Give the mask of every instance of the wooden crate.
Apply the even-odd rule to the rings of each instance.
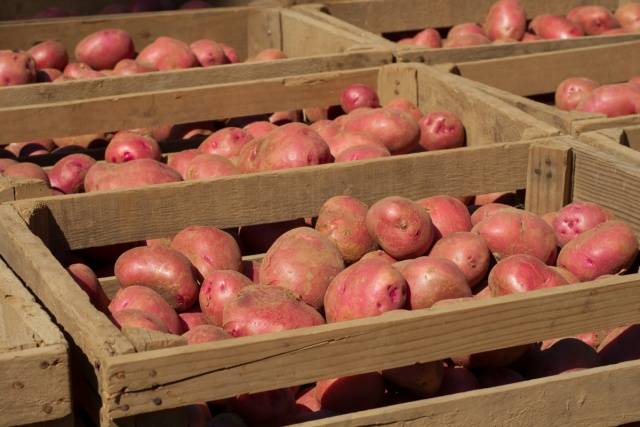
[[[29,425],[36,423],[48,427],[73,425],[67,343],[62,334],[56,327],[48,316],[5,263],[0,260],[0,394],[3,398],[0,402],[0,426]]]
[[[92,305],[54,256],[68,250],[168,236],[193,223],[224,228],[314,216],[327,198],[340,194],[350,194],[368,203],[393,194],[415,199],[438,194],[472,194],[527,189],[526,208],[539,213],[555,210],[572,200],[599,202],[627,221],[640,233],[640,216],[637,212],[640,171],[564,136],[535,141],[513,142],[365,161],[224,178],[214,181],[184,182],[140,189],[17,201],[0,206],[0,253],[29,287],[39,296],[72,338],[88,362],[84,365],[88,388],[81,396],[93,402],[94,414],[105,425],[140,425],[157,411],[238,395],[311,382],[319,379],[374,371],[445,358],[450,355],[492,350],[575,333],[640,322],[640,278],[638,274],[430,310],[391,313],[384,316],[278,333],[186,347],[180,338],[136,330],[120,331]],[[640,361],[566,375],[432,399],[321,421],[316,425],[419,425],[423,423],[479,425],[491,415],[491,425],[539,425],[540,417],[528,415],[541,409],[552,425],[586,420],[588,425],[611,425],[640,420],[640,398],[628,389],[640,376]],[[476,319],[492,319],[482,325]]]
[[[424,111],[449,110],[459,115],[466,127],[469,146],[537,138],[559,134],[558,130],[524,113],[502,101],[488,97],[457,76],[439,72],[420,64],[395,64],[381,67],[245,81],[221,85],[211,84],[146,91],[123,96],[117,95],[104,96],[98,91],[97,97],[78,100],[57,98],[34,105],[8,106],[0,109],[0,126],[6,131],[0,134],[0,144],[43,137],[59,137],[142,127],[152,127],[165,123],[182,123],[258,114],[278,111],[339,104],[340,92],[351,83],[366,83],[376,88],[383,103],[401,94],[415,103]],[[2,178],[0,182],[0,201],[30,198],[47,195],[49,191],[45,185],[34,181]],[[38,117],[37,126],[33,125],[32,117]],[[52,159],[41,160],[51,163]]]
[[[568,40],[560,40],[455,48],[431,49],[413,46],[401,45],[379,36],[390,33],[404,33],[431,27],[439,29],[447,29],[457,24],[468,22],[483,23],[490,7],[496,0],[375,0],[338,0],[316,1],[294,0],[295,3],[325,3],[321,5],[300,5],[299,9],[331,24],[368,37],[376,44],[392,49],[398,60],[405,62],[422,62],[431,64],[488,59],[553,51],[635,40],[640,38],[639,34],[627,34],[611,36],[591,36]],[[567,14],[574,6],[599,4],[615,11],[620,0],[519,0],[525,8],[529,18],[542,14]]]
[[[553,103],[553,94],[560,82],[569,77],[586,77],[591,78],[603,84],[625,82],[634,75],[640,74],[640,41],[630,42],[531,55],[471,62],[461,62],[452,67],[453,72],[471,80],[482,83],[479,88],[560,129],[573,135],[595,130],[628,126],[640,124],[640,114],[611,118],[598,114],[563,111],[552,105],[526,98],[537,97]]]

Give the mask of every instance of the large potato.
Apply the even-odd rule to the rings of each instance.
[[[95,70],[100,70],[113,69],[118,62],[123,59],[129,59],[135,57],[135,48],[130,34],[126,30],[110,28],[98,31],[87,36],[79,42],[75,49],[75,56],[78,61],[85,63]]]
[[[346,116],[343,126],[343,131],[369,133],[379,141],[393,154],[403,154],[408,153],[417,148],[420,138],[420,128],[417,122],[411,115],[397,109],[391,108],[382,108],[370,109],[365,108],[357,110]]]
[[[497,0],[491,7],[487,16],[484,27],[485,32],[491,40],[519,40],[523,37],[526,27],[526,13],[523,7],[518,0]]]
[[[532,256],[524,254],[519,254],[510,256],[502,260],[491,270],[488,280],[489,285],[492,295],[497,296],[512,294],[559,286],[567,284],[567,280],[561,275],[538,259]]]
[[[181,176],[175,171],[168,166],[153,159],[139,159],[119,164],[109,163],[97,163],[89,169],[85,177],[84,186],[86,192],[142,187],[149,185],[177,182],[182,180]]]
[[[126,309],[139,310],[151,314],[160,320],[170,333],[179,334],[183,333],[183,327],[179,317],[173,308],[166,302],[164,298],[152,289],[144,286],[129,286],[131,287],[122,288],[118,291],[109,305],[109,311],[113,314]]]
[[[458,232],[449,235],[436,243],[432,249],[429,255],[433,257],[448,259],[454,263],[461,271],[464,275],[470,287],[474,287],[479,284],[487,275],[491,262],[491,255],[486,242],[483,237],[471,232]]]

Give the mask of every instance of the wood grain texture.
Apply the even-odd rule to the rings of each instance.
[[[181,346],[188,344],[185,338],[181,336],[172,335],[144,329],[136,328],[123,328],[122,332],[132,343],[138,352]]]
[[[562,144],[535,144],[530,147],[528,170],[527,188],[525,203],[525,209],[539,215],[559,210],[571,201],[571,182],[573,170],[573,159],[570,146]]]
[[[409,66],[401,64],[395,64],[381,68],[378,76],[377,91],[381,104],[385,105],[395,98],[402,97],[413,103],[420,108],[418,96],[418,73],[415,66]]]
[[[351,375],[445,358],[451,355],[492,350],[560,336],[568,336],[582,331],[638,322],[640,318],[637,308],[640,303],[640,275],[634,275],[482,301],[473,301],[463,305],[407,312],[393,312],[383,316],[333,324],[269,335],[241,338],[214,343],[126,355],[110,359],[104,373],[109,382],[105,403],[114,417],[185,405],[197,401],[224,398],[250,391],[257,392],[343,375]],[[149,387],[150,381],[161,386]]]

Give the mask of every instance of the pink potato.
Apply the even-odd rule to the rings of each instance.
[[[606,31],[620,27],[620,24],[611,12],[606,7],[594,5],[589,6],[580,6],[573,9],[567,14],[567,19],[577,25],[588,35],[600,35]]]
[[[84,180],[89,169],[97,162],[86,154],[77,154],[71,154],[62,158],[49,170],[48,175],[51,187],[60,191],[66,194],[78,193],[84,190]]]
[[[158,318],[171,334],[181,334],[183,331],[183,327],[179,317],[173,308],[166,302],[162,296],[149,287],[143,286],[129,286],[131,287],[122,288],[118,291],[109,305],[109,311],[113,314],[126,309],[139,310],[150,314]]]
[[[155,67],[146,66],[137,62],[133,59],[126,58],[119,61],[115,66],[113,70],[113,76],[120,76],[140,74],[158,71]]]
[[[411,115],[416,121],[420,121],[423,116],[422,112],[416,105],[405,98],[401,97],[397,97],[390,101],[385,105],[385,108],[390,109],[396,109],[404,112]]]
[[[498,211],[473,227],[472,231],[484,237],[493,255],[500,260],[512,255],[521,254],[531,255],[546,263],[554,263],[557,252],[555,234],[553,230],[542,218],[529,212],[517,209],[507,209]]]
[[[530,379],[550,376],[573,371],[592,368],[600,366],[602,363],[598,353],[593,348],[582,341],[575,338],[566,338],[558,341],[549,347],[543,350],[534,350],[529,352],[525,357],[523,361],[525,364],[525,376]]]
[[[84,184],[86,192],[143,187],[149,185],[177,182],[182,180],[180,175],[168,166],[153,159],[139,159],[119,164],[109,163],[96,163],[87,173]]]
[[[105,161],[113,163],[122,163],[142,159],[148,159],[161,160],[161,151],[157,141],[150,136],[126,131],[120,131],[112,138],[107,147],[105,153]]]
[[[313,107],[311,108],[307,108],[303,109],[303,114],[305,121],[310,123],[314,123],[321,120],[327,120],[329,115],[329,107]]]
[[[191,9],[196,9],[207,8],[212,7],[211,4],[203,0],[190,0],[180,5],[180,9],[184,10]]]
[[[640,31],[640,3],[634,2],[630,2],[625,4],[621,4],[615,13],[615,16],[618,20],[623,29],[630,32],[635,32]]]
[[[200,39],[190,44],[191,49],[201,66],[206,67],[218,65],[222,65],[228,63],[227,58],[221,46],[213,40],[207,39]]]
[[[128,250],[117,259],[114,270],[121,287],[144,286],[151,288],[159,294],[174,308],[178,311],[184,311],[193,306],[198,296],[198,286],[193,268],[188,258],[176,250],[162,246],[151,247],[143,246]]]
[[[227,158],[219,155],[203,153],[193,158],[187,167],[185,179],[188,180],[196,180],[216,178],[227,176],[236,175],[240,173],[239,169]]]
[[[382,250],[377,250],[375,251],[369,252],[362,257],[361,260],[374,259],[378,259],[386,262],[391,265],[397,262],[399,262]]]
[[[158,317],[151,313],[145,311],[134,309],[124,309],[113,313],[113,318],[117,326],[121,328],[137,328],[155,331],[164,333],[168,333],[169,331],[167,327]]]
[[[218,326],[210,325],[199,325],[182,334],[190,345],[217,341],[232,338],[225,330]]]
[[[555,103],[558,108],[568,111],[575,110],[582,101],[589,97],[594,90],[600,85],[593,80],[586,78],[581,78],[569,78],[560,83],[555,93]]]
[[[277,128],[277,126],[267,121],[258,121],[249,124],[244,127],[243,130],[250,135],[253,139],[261,138],[265,136],[273,130]]]
[[[408,392],[415,396],[422,398],[426,398],[434,396],[438,391],[441,385],[444,374],[442,362],[436,360],[435,362],[421,363],[399,368],[384,370],[382,374],[385,380],[404,391]]]
[[[75,62],[73,63],[69,63],[65,68],[63,72],[63,77],[66,77],[77,80],[88,79],[101,78],[106,76],[104,73],[93,69],[87,64],[79,62]]]
[[[484,25],[484,29],[487,35],[492,41],[499,40],[521,40],[526,30],[526,13],[523,7],[518,0],[498,0],[490,8]]]
[[[448,39],[444,41],[443,46],[445,48],[460,48],[476,46],[491,44],[491,40],[487,37],[483,35],[479,34],[471,33],[466,34],[462,34],[457,36],[453,39]]]
[[[179,313],[179,317],[183,325],[183,329],[187,331],[201,325],[211,325],[213,324],[209,319],[203,312],[199,311],[193,311],[193,309],[187,312]]]
[[[161,36],[142,50],[139,54],[136,60],[143,65],[153,67],[161,71],[190,68],[199,65],[196,57],[187,44],[179,40],[169,37]]]
[[[489,287],[493,296],[499,296],[517,293],[532,291],[545,288],[549,288],[568,284],[565,278],[537,258],[524,254],[517,254],[505,258],[499,262],[491,271],[488,279]]]
[[[7,86],[20,85],[32,83],[36,81],[36,62],[26,53],[21,51],[17,52],[9,50],[0,50],[0,87]]]
[[[384,146],[370,144],[355,146],[344,150],[336,157],[335,162],[338,163],[356,161],[388,157],[392,156]]]
[[[423,30],[416,34],[413,38],[413,44],[419,46],[429,48],[438,48],[442,47],[442,40],[439,32],[435,29],[431,28],[428,28]]]
[[[46,40],[35,45],[28,50],[28,53],[35,62],[36,68],[39,70],[49,68],[56,69],[60,71],[64,70],[69,60],[68,54],[63,44],[56,40]]]
[[[252,285],[244,288],[225,304],[223,315],[223,328],[234,337],[257,335],[320,325],[325,323],[321,314],[312,307],[306,304],[298,295],[287,289],[278,286]]]
[[[0,158],[0,174],[4,175],[4,172],[8,167],[14,165],[19,163],[15,160],[8,158]]]
[[[240,416],[242,420],[236,424],[234,419],[229,420],[228,418],[214,425],[220,427],[244,427],[248,426],[263,427],[274,427],[289,424],[285,421],[290,418],[295,409],[295,395],[298,388],[295,387],[281,389],[258,393],[240,395],[228,401],[229,409],[234,413]]]
[[[261,263],[260,274],[261,284],[286,288],[298,294],[305,303],[317,309],[322,307],[325,293],[330,283],[344,268],[344,262],[337,246],[332,240],[320,232],[308,227],[300,227],[287,232],[276,240],[267,252]]]
[[[436,241],[453,233],[460,232],[471,231],[472,227],[471,218],[467,208],[459,199],[452,197],[451,196],[434,196],[416,201],[429,213],[434,229],[434,237]]]
[[[181,253],[187,257],[203,278],[207,278],[217,270],[229,270],[240,271],[241,265],[241,255],[239,246],[233,237],[229,234],[214,227],[200,226],[189,226],[178,233],[173,239],[171,244],[171,248]]]
[[[321,405],[316,396],[316,390],[315,386],[310,388],[309,388],[302,393],[297,396],[296,402],[296,406],[303,410],[312,412],[316,412],[322,410]]]
[[[225,43],[219,42],[218,44],[221,46],[229,63],[233,63],[232,64],[240,62],[239,57],[236,51],[233,47],[226,45]]]
[[[237,271],[229,270],[217,270],[205,278],[200,289],[199,296],[199,304],[203,312],[212,323],[218,326],[223,326],[223,314],[224,308],[227,302],[232,299],[244,288],[253,284],[252,281]]]
[[[499,203],[489,203],[482,206],[474,212],[471,216],[471,221],[473,226],[477,225],[477,224],[501,210],[511,208],[511,206],[505,204]]]
[[[580,27],[562,16],[552,15],[539,15],[531,21],[529,28],[537,35],[543,39],[566,39],[580,37],[584,36],[584,33]]]
[[[640,359],[640,325],[618,327],[609,333],[598,347],[598,352],[604,365],[615,364],[627,361],[636,360]]]
[[[84,264],[78,263],[68,265],[67,270],[71,276],[76,282],[88,295],[92,304],[99,310],[107,314],[110,301],[100,284],[96,275],[90,267]]]
[[[561,209],[557,214],[553,222],[553,226],[555,233],[558,246],[562,247],[581,234],[606,221],[614,219],[613,215],[608,211],[596,203],[586,202],[576,202],[568,205]]]
[[[629,78],[628,84],[637,88],[638,89],[640,89],[640,75],[636,75],[638,76],[635,76],[630,79]]]
[[[635,114],[640,111],[640,89],[626,83],[621,84],[616,84],[600,86],[592,91],[590,95],[581,101],[577,108],[577,111],[603,114],[610,118]]]
[[[542,38],[537,35],[527,32],[526,32],[523,37],[521,41],[524,43],[534,42],[543,40]]]
[[[442,300],[471,297],[472,293],[464,275],[461,271],[453,262],[446,259],[428,256],[398,263],[393,265],[403,276],[407,282],[409,289],[407,301],[407,307],[412,310],[430,308],[437,302]]]
[[[481,388],[490,388],[525,381],[525,378],[517,372],[508,368],[490,368],[486,369],[476,370],[475,373]]]
[[[328,146],[324,140],[310,127],[300,123],[289,123],[278,128],[267,135],[258,146],[256,158],[259,171],[277,170],[328,163],[333,160]]]
[[[453,394],[475,390],[480,388],[480,384],[474,374],[469,370],[463,367],[457,366],[449,366],[444,368],[443,380],[440,388],[437,394],[441,396]]]
[[[199,150],[195,149],[188,149],[175,153],[169,154],[167,165],[174,170],[179,173],[182,178],[186,180],[186,175],[189,164],[194,158],[202,154]]]
[[[338,157],[344,150],[365,145],[377,145],[384,148],[384,146],[381,141],[372,134],[361,132],[341,131],[326,141],[330,149],[331,154],[335,157]]]
[[[341,128],[335,121],[327,120],[320,120],[310,125],[311,128],[316,131],[321,138],[330,146],[330,140],[341,132]]]
[[[607,274],[618,274],[625,271],[635,259],[638,251],[638,241],[632,228],[622,221],[607,221],[581,234],[563,247],[558,257],[558,266],[567,269],[577,277],[581,282],[590,281]]]
[[[43,181],[49,186],[49,179],[47,174],[42,167],[33,163],[26,162],[22,162],[10,166],[5,169],[3,175],[7,177],[12,177],[34,179]]]
[[[457,116],[449,112],[432,112],[427,114],[420,120],[419,124],[421,133],[420,140],[420,145],[427,151],[456,148],[464,146],[466,137],[464,128],[462,123]]]
[[[120,60],[135,57],[135,49],[133,41],[130,34],[126,31],[121,29],[111,28],[95,32],[87,36],[76,45],[75,52],[75,56],[78,61],[84,63],[97,70],[113,69]]]
[[[56,69],[50,68],[39,69],[36,73],[36,81],[39,83],[47,83],[52,82],[59,78],[63,76],[61,71]]]
[[[353,263],[362,258],[366,253],[376,249],[376,243],[370,235],[366,225],[366,217],[368,206],[355,198],[348,196],[337,196],[330,199],[321,207],[316,224],[315,229],[324,235],[335,244],[346,263]]]
[[[447,39],[452,40],[463,35],[470,34],[477,34],[486,37],[485,31],[476,23],[469,22],[467,23],[457,24],[450,29],[447,34]]]
[[[276,60],[287,59],[288,57],[284,52],[278,49],[273,48],[269,48],[261,51],[257,53],[254,57],[249,59],[247,62],[254,62],[271,61]]]
[[[331,323],[381,315],[386,312],[403,308],[408,298],[409,287],[403,276],[386,261],[378,259],[367,259],[355,263],[336,276],[329,286],[324,297],[324,306],[327,322]]]
[[[550,266],[550,268],[564,278],[565,280],[568,284],[572,284],[579,283],[580,281],[575,275],[568,270],[564,268],[552,266]]]
[[[203,141],[198,150],[204,153],[219,155],[228,158],[239,156],[240,151],[245,144],[254,138],[247,130],[234,127],[228,127],[223,129],[216,131]]]
[[[341,413],[347,413],[372,409],[381,406],[384,400],[385,390],[384,382],[382,376],[376,372],[318,381],[315,388],[316,392],[316,399],[320,402],[322,409],[327,409]]]
[[[400,197],[389,197],[376,202],[368,211],[366,221],[369,232],[379,246],[386,252],[393,257],[400,260],[414,258],[425,254],[432,245],[434,238],[433,225],[430,217],[426,210],[416,202]]]
[[[259,171],[259,153],[263,144],[264,138],[254,139],[245,144],[241,149],[237,159],[237,165],[241,172],[242,173],[254,173]]]
[[[491,262],[491,254],[484,238],[474,233],[468,232],[456,232],[445,237],[437,242],[430,252],[430,256],[450,260],[459,268],[466,278],[468,285],[472,288],[480,284],[487,275]]]
[[[370,108],[375,108],[380,107],[380,102],[376,91],[370,86],[362,84],[353,84],[344,89],[341,95],[341,108],[347,113],[363,107]]]
[[[358,132],[368,133],[379,140],[392,154],[405,154],[412,151],[417,147],[420,140],[420,127],[417,122],[411,115],[399,110],[391,108],[361,109],[348,115],[344,122],[343,131]]]

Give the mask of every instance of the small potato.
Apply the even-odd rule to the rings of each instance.
[[[253,285],[252,281],[237,271],[229,270],[219,270],[206,277],[200,289],[199,296],[199,304],[203,312],[214,325],[223,326],[223,313],[226,303],[237,295],[243,288]]]
[[[384,379],[400,389],[408,391],[413,395],[422,398],[426,398],[434,396],[440,388],[444,374],[442,362],[436,361],[427,363],[418,363],[410,366],[385,370],[382,373]]]
[[[183,334],[187,341],[190,345],[217,341],[232,338],[225,330],[217,326],[211,325],[201,325],[193,328]]]
[[[228,127],[215,132],[202,142],[198,149],[200,152],[205,153],[219,155],[228,158],[230,158],[238,156],[243,146],[248,142],[254,138],[248,131],[238,128],[232,127]]]
[[[549,288],[568,284],[564,277],[552,269],[537,258],[524,254],[519,254],[507,257],[500,261],[491,271],[488,279],[489,287],[493,296],[498,296],[531,291],[545,288]]]
[[[591,94],[599,85],[596,81],[586,78],[581,78],[569,78],[560,83],[555,93],[555,102],[557,107],[563,110],[569,111],[574,110],[578,107],[578,105],[591,95]]]
[[[47,174],[42,167],[33,163],[26,162],[22,162],[10,166],[5,169],[3,175],[7,177],[12,177],[34,179],[43,181],[49,186],[49,179]]]
[[[239,170],[228,158],[218,155],[210,154],[201,154],[193,158],[187,167],[185,180],[198,180],[222,177],[240,174]]]
[[[113,318],[117,326],[121,328],[137,328],[151,330],[164,333],[168,333],[169,332],[166,326],[159,318],[148,312],[134,309],[125,309],[113,313]]]
[[[177,182],[182,180],[180,175],[168,166],[153,159],[139,159],[119,164],[109,163],[96,163],[87,173],[84,184],[86,192],[143,187],[149,185]]]
[[[219,44],[222,48],[224,52],[228,62],[233,64],[236,63],[240,62],[239,59],[238,55],[236,51],[233,47],[227,45],[221,42],[219,42]]]
[[[576,202],[568,205],[561,209],[557,214],[553,222],[553,226],[555,233],[558,246],[562,247],[581,234],[606,221],[613,219],[613,215],[608,211],[596,203],[584,202]]]
[[[141,64],[132,59],[126,58],[119,61],[115,66],[113,70],[113,76],[123,76],[128,75],[141,74],[158,71],[155,67],[147,66]]]
[[[190,149],[170,154],[168,160],[167,165],[174,170],[179,173],[182,178],[186,180],[187,169],[191,161],[196,157],[202,154],[199,150],[195,149]]]
[[[196,57],[199,63],[203,67],[207,67],[226,64],[228,61],[224,51],[218,43],[213,40],[207,39],[200,39],[190,44],[190,48]]]
[[[141,51],[136,59],[140,63],[146,66],[155,68],[161,71],[190,68],[199,65],[196,57],[187,44],[174,38],[161,36]]]
[[[591,5],[589,6],[580,6],[573,9],[567,14],[567,19],[577,25],[588,35],[602,35],[605,31],[621,27],[620,23],[606,7],[595,5]]]
[[[36,63],[26,52],[16,52],[9,50],[0,50],[0,87],[7,86],[20,85],[32,83],[36,81]]]
[[[159,161],[161,158],[161,151],[157,141],[150,136],[126,131],[120,131],[112,138],[107,147],[105,153],[105,161],[113,163],[124,163],[132,160],[145,159],[153,159]]]
[[[113,69],[120,60],[134,58],[135,54],[135,49],[133,41],[130,34],[126,31],[121,29],[111,28],[98,31],[87,36],[79,42],[75,49],[75,56],[78,61],[86,64],[93,69],[98,70]]]
[[[427,114],[420,120],[419,124],[421,132],[420,140],[420,144],[425,150],[430,151],[446,149],[457,148],[464,146],[466,138],[465,130],[462,123],[458,117],[452,113],[448,112],[432,112]]]
[[[131,287],[122,288],[118,291],[109,305],[109,311],[113,314],[126,309],[139,310],[150,314],[156,317],[160,320],[170,333],[175,334],[181,334],[183,331],[183,327],[179,317],[173,308],[166,302],[162,296],[149,287],[143,286],[129,286]]]
[[[65,68],[69,60],[68,54],[63,44],[56,40],[46,40],[35,45],[28,50],[28,54],[32,57],[35,62],[36,68],[40,70],[49,68],[61,71]]]
[[[67,270],[71,276],[76,282],[88,295],[92,304],[99,310],[107,314],[110,301],[100,284],[96,275],[90,267],[84,264],[78,263],[68,265]]]
[[[468,209],[461,201],[456,198],[448,196],[434,196],[416,201],[417,203],[426,209],[430,216],[434,229],[434,237],[436,241],[451,234],[458,232],[469,232],[473,227]]]
[[[51,187],[66,194],[78,193],[84,190],[84,180],[86,175],[89,170],[96,162],[94,159],[84,154],[71,154],[58,161],[48,173]]]
[[[498,0],[490,8],[484,25],[484,29],[487,35],[492,41],[499,40],[521,40],[526,29],[526,13],[523,7],[518,0]]]
[[[405,154],[410,152],[417,148],[420,140],[420,127],[417,122],[412,116],[397,109],[381,108],[367,109],[357,110],[346,116],[343,127],[343,131],[369,133],[379,141],[393,154]]]
[[[474,233],[468,232],[458,232],[449,235],[436,243],[430,252],[430,256],[450,260],[459,268],[464,275],[470,287],[472,288],[480,284],[487,275],[491,261],[491,254],[484,238]]]
[[[567,39],[585,36],[583,30],[577,25],[562,16],[550,15],[539,15],[531,21],[529,27],[535,34],[543,39]]]
[[[413,38],[413,45],[429,48],[438,48],[442,47],[442,40],[439,32],[435,29],[431,28],[428,28],[423,30],[416,34]]]
[[[352,84],[345,89],[341,94],[341,108],[347,113],[363,107],[374,108],[380,107],[380,102],[376,91],[370,86],[362,84]]]
[[[341,413],[347,413],[372,409],[381,406],[383,402],[385,391],[384,382],[382,376],[377,373],[370,373],[318,381],[315,388],[316,392],[316,399],[319,401],[322,408],[332,410]]]
[[[383,146],[371,144],[366,144],[364,145],[356,146],[343,150],[335,159],[336,163],[357,161],[364,160],[382,158],[391,156],[390,152]]]
[[[416,121],[420,121],[423,116],[423,114],[417,106],[405,98],[401,97],[397,97],[392,100],[385,105],[385,108],[392,109],[396,109],[404,112],[411,115]]]

